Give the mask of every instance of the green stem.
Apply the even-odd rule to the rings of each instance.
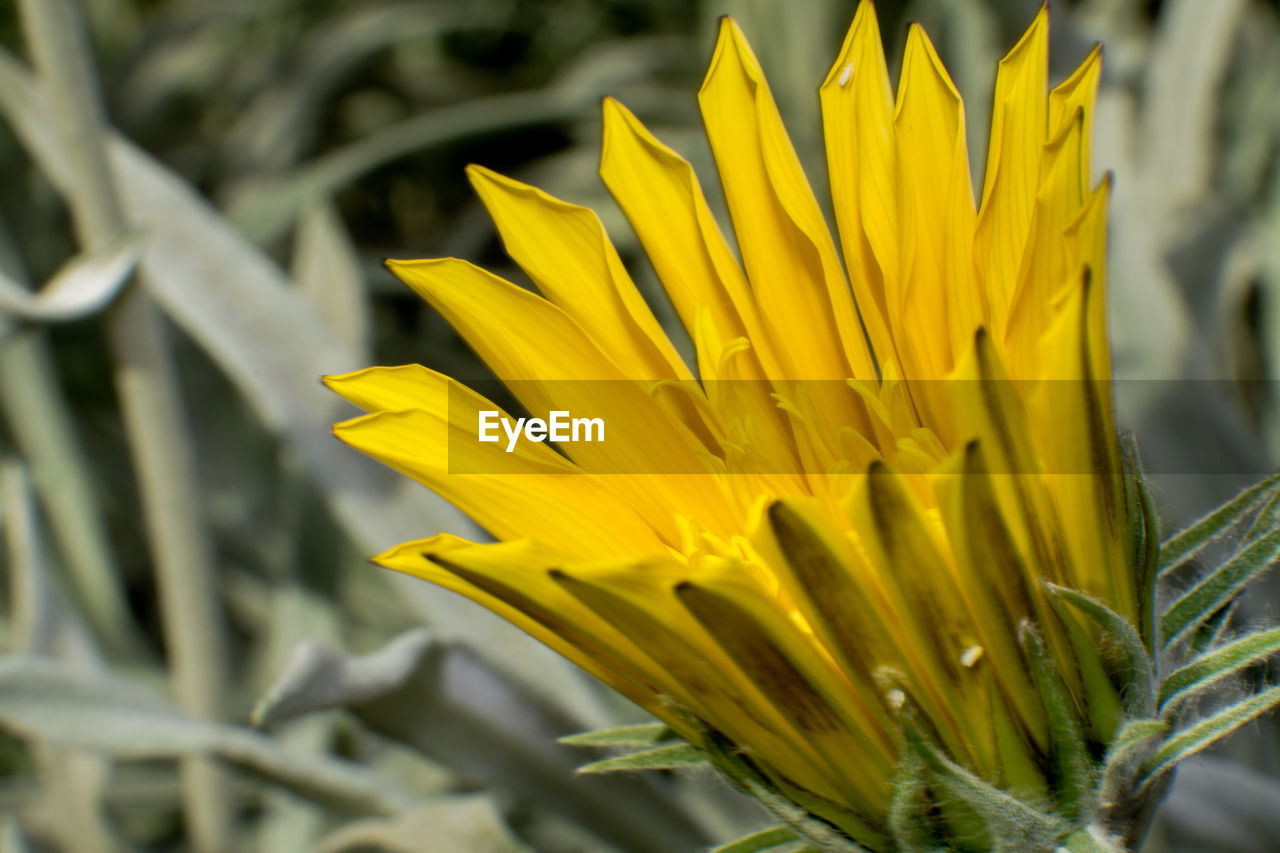
[[[161,600],[166,642],[178,701],[192,714],[213,719],[221,715],[221,697],[225,688],[222,624],[218,610],[211,549],[201,519],[194,460],[165,331],[147,293],[136,285],[123,294],[106,319],[124,425],[133,458]],[[22,20],[30,51],[55,121],[55,130],[66,144],[73,180],[68,202],[78,239],[88,251],[102,250],[120,240],[128,226],[113,182],[104,142],[105,126],[87,40],[78,11],[71,0],[21,0]],[[227,781],[208,759],[192,759],[183,765],[184,802],[193,849],[206,853],[230,849]]]
[[[1129,853],[1120,841],[1109,838],[1102,833],[1095,834],[1087,829],[1078,831],[1067,837],[1058,851],[1068,851],[1068,853]]]

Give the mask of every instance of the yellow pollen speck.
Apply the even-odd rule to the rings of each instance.
[[[886,694],[886,700],[890,707],[895,710],[899,710],[905,705],[906,699],[906,695],[902,690],[896,689],[891,689]]]
[[[983,646],[978,645],[975,645],[965,648],[960,657],[961,664],[966,668],[972,668],[982,656],[984,652]]]

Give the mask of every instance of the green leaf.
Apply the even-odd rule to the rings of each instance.
[[[1215,742],[1280,704],[1280,686],[1276,686],[1215,713],[1167,740],[1149,759],[1143,770],[1144,787],[1178,763],[1211,745]]]
[[[1270,530],[1275,529],[1280,518],[1280,489],[1277,489],[1258,511],[1244,536],[1243,541],[1248,542]]]
[[[678,737],[665,723],[657,722],[622,726],[579,733],[558,738],[558,742],[565,745],[583,747],[651,747],[666,741],[674,740]]]
[[[793,830],[785,826],[775,826],[752,834],[712,849],[707,853],[803,853],[814,849],[798,837]]]
[[[1280,650],[1280,628],[1274,628],[1245,636],[1199,657],[1169,674],[1161,684],[1159,702],[1161,709],[1208,689],[1228,677],[1253,664],[1266,659]]]
[[[644,750],[583,765],[576,771],[581,774],[602,774],[633,771],[676,769],[707,766],[709,761],[704,751],[692,744],[684,743],[677,743]]]
[[[1077,591],[1048,582],[1047,587],[1052,595],[1051,602],[1065,601],[1075,607],[1095,622],[1113,642],[1121,657],[1121,682],[1124,686],[1124,696],[1127,709],[1132,716],[1148,717],[1154,714],[1156,693],[1154,664],[1142,639],[1133,625],[1100,602]]]
[[[1163,576],[1197,554],[1205,547],[1224,535],[1250,511],[1274,492],[1280,482],[1280,474],[1276,474],[1247,489],[1229,501],[1178,533],[1173,535],[1161,546],[1159,572]]]
[[[1023,622],[1020,631],[1020,640],[1029,661],[1035,683],[1039,691],[1049,724],[1051,757],[1057,775],[1056,806],[1069,819],[1077,819],[1092,811],[1093,773],[1089,763],[1082,722],[1077,712],[1076,702],[1050,659],[1038,634],[1029,622]]]
[[[1185,638],[1228,602],[1251,581],[1272,565],[1280,553],[1280,529],[1274,529],[1250,542],[1232,557],[1186,592],[1165,611],[1161,623],[1165,647],[1171,647]]]
[[[1193,634],[1186,647],[1186,658],[1194,658],[1220,645],[1228,632],[1234,615],[1239,606],[1239,599],[1236,599],[1214,612]]]

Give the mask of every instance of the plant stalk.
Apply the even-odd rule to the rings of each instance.
[[[145,290],[134,283],[123,294],[105,318],[123,419],[134,465],[161,600],[166,644],[178,702],[191,714],[207,718],[219,718],[225,686],[223,640],[211,548],[202,522],[194,459],[164,325]],[[105,123],[87,37],[74,0],[20,0],[22,21],[32,59],[70,158],[74,184],[67,200],[78,239],[89,252],[105,249],[123,237],[127,224],[107,160]],[[190,759],[182,765],[184,806],[192,849],[205,853],[231,850],[228,789],[225,777],[210,759]]]

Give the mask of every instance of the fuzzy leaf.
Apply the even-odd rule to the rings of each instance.
[[[1120,676],[1125,687],[1126,708],[1132,716],[1149,717],[1154,713],[1156,692],[1154,664],[1138,631],[1130,623],[1100,602],[1075,590],[1048,583],[1047,587],[1052,594],[1051,602],[1065,601],[1093,620],[1116,646],[1122,659]]]
[[[1162,710],[1170,704],[1184,700],[1195,694],[1210,688],[1224,679],[1255,663],[1266,659],[1280,650],[1280,628],[1274,628],[1245,636],[1199,657],[1171,673],[1163,682],[1160,689],[1160,706]]]
[[[1183,640],[1229,601],[1251,581],[1271,566],[1280,554],[1280,529],[1274,529],[1250,542],[1232,557],[1186,592],[1167,609],[1160,621],[1166,649]]]
[[[578,768],[577,772],[581,774],[601,774],[632,771],[663,770],[706,766],[709,762],[705,753],[697,747],[687,743],[676,743],[644,750],[587,764]]]
[[[754,833],[726,844],[715,847],[708,853],[805,853],[814,849],[798,837],[794,831],[785,826],[775,826]]]
[[[665,723],[644,723],[583,732],[558,738],[558,742],[565,745],[581,747],[651,747],[677,738],[675,734]]]
[[[1277,486],[1280,482],[1280,473],[1267,478],[1242,492],[1237,496],[1170,538],[1161,546],[1159,572],[1162,576],[1198,554],[1204,548],[1224,535],[1250,511],[1277,490]]]
[[[1151,757],[1144,768],[1144,787],[1179,762],[1202,750],[1280,704],[1280,686],[1277,686],[1223,709],[1200,721],[1166,741]]]

